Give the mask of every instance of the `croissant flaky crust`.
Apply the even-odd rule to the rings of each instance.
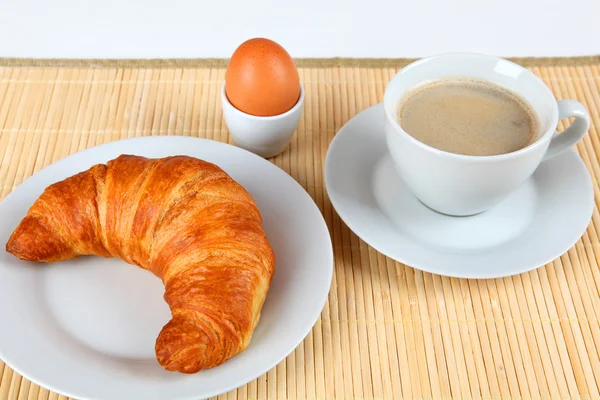
[[[248,192],[216,165],[192,157],[182,156],[153,159],[129,155],[123,155],[105,164],[100,164],[48,187],[34,204],[9,239],[5,249],[22,260],[52,262],[70,259],[82,255],[116,257],[150,271],[161,279],[165,286],[165,299],[172,311],[172,319],[164,326],[157,339],[155,349],[158,362],[166,369],[189,373],[216,366],[242,351],[248,346],[274,273],[275,258],[261,225],[262,219],[258,209]]]

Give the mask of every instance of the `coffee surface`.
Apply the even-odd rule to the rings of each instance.
[[[462,78],[449,78],[434,81],[421,85],[408,92],[398,103],[398,122],[405,131],[419,141],[437,149],[458,154],[481,156],[509,153],[525,147],[537,140],[539,127],[538,118],[528,103],[517,94],[492,82]]]

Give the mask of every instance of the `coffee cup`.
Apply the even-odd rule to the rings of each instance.
[[[489,56],[472,54],[445,54],[422,59],[409,65],[396,74],[387,86],[384,97],[386,142],[397,171],[416,197],[429,208],[441,213],[454,216],[469,216],[489,210],[519,188],[534,172],[540,164],[570,148],[582,139],[589,128],[590,118],[583,106],[575,100],[556,100],[548,87],[535,75],[519,65],[504,59]],[[508,89],[526,100],[539,119],[539,133],[536,140],[527,146],[516,151],[498,155],[480,156],[457,154],[437,149],[419,141],[407,133],[398,121],[397,114],[398,103],[408,91],[426,82],[454,77],[488,81]],[[558,121],[572,116],[575,120],[561,133],[556,132]]]

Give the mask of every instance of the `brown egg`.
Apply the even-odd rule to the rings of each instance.
[[[285,49],[275,42],[265,38],[255,38],[242,43],[233,53],[226,72],[226,95],[231,104],[242,112],[258,116],[273,116],[288,112],[297,102],[300,95],[300,82],[298,72],[292,59]]]

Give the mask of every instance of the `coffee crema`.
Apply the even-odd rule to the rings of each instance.
[[[539,119],[527,101],[515,93],[489,81],[465,78],[445,78],[419,85],[405,94],[398,102],[397,119],[404,131],[419,141],[437,149],[458,154],[480,156],[498,155],[517,151],[535,142],[539,137]]]

